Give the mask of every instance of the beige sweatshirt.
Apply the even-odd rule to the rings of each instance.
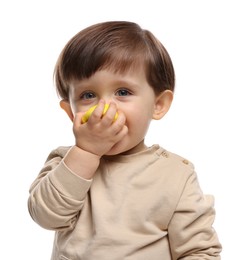
[[[39,175],[30,188],[30,196],[28,202],[29,211],[33,219],[44,228],[55,230],[55,238],[52,256],[51,260],[167,260],[184,259],[189,260],[206,259],[220,259],[221,246],[216,233],[212,226],[215,215],[212,196],[204,196],[200,188],[193,165],[183,158],[167,151],[157,145],[155,145],[145,151],[131,155],[121,155],[102,158],[94,178],[90,181],[82,179],[68,169],[62,160],[69,148],[61,147],[51,153]]]

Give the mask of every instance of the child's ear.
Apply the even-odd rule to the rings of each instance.
[[[69,102],[70,101],[65,100],[61,100],[60,102],[60,106],[67,114],[71,120],[72,122],[74,117],[74,116],[72,112],[71,106]]]
[[[169,90],[165,90],[158,96],[156,98],[155,106],[152,119],[158,120],[162,118],[169,110],[173,99],[173,92]]]

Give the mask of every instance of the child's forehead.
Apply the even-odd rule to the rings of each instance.
[[[135,70],[127,70],[123,72],[115,72],[114,70],[106,69],[99,70],[89,77],[88,78],[76,79],[71,80],[70,84],[70,88],[74,88],[75,90],[83,88],[92,88],[92,87],[104,85],[116,86],[120,85],[136,87],[140,85],[145,85],[147,82],[146,76],[144,70],[140,67]]]

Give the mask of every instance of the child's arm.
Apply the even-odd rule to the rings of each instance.
[[[168,233],[173,259],[200,260],[204,259],[208,260],[213,259],[218,260],[220,259],[221,245],[219,242],[216,232],[212,226],[215,216],[213,196],[204,196],[199,186],[196,174],[192,173],[185,186],[183,192],[168,228]]]
[[[114,115],[116,112],[116,105],[112,104],[112,117],[109,113],[101,117],[105,103],[101,100],[97,109],[87,123],[82,124],[81,119],[84,113],[77,113],[74,118],[73,123],[73,129],[75,137],[76,145],[63,154],[61,150],[57,150],[50,154],[44,167],[30,189],[29,206],[29,211],[33,219],[39,224],[45,228],[50,229],[66,229],[71,228],[75,225],[75,221],[80,211],[83,207],[87,193],[91,185],[93,177],[100,163],[101,156],[105,154],[118,142],[124,137],[128,130],[125,124],[126,119],[122,113],[118,115],[118,119],[114,123]]]
[[[73,173],[66,165],[63,159],[70,153],[71,149],[61,147],[50,154],[44,166],[36,180],[33,183],[30,188],[30,195],[28,201],[28,208],[31,216],[38,224],[47,229],[51,229],[55,230],[72,228],[75,224],[76,219],[85,202],[87,194],[93,180],[87,180]]]

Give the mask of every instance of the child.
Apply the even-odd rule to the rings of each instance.
[[[31,186],[28,207],[33,220],[44,228],[55,231],[55,240],[51,260],[67,259],[76,260],[115,260],[132,259],[136,260],[201,259],[220,259],[221,246],[216,233],[212,226],[215,215],[212,196],[203,196],[193,166],[189,161],[164,149],[158,145],[147,147],[143,141],[152,119],[159,120],[167,113],[172,102],[175,83],[175,77],[172,62],[165,48],[149,31],[141,29],[135,22],[113,21],[93,25],[81,31],[69,41],[59,56],[55,69],[55,80],[58,94],[61,98],[60,105],[72,121],[75,144],[71,147],[60,147],[51,152],[38,176]],[[86,111],[93,105],[98,105],[84,124],[82,118]],[[109,104],[108,110],[104,113],[105,104]]]

